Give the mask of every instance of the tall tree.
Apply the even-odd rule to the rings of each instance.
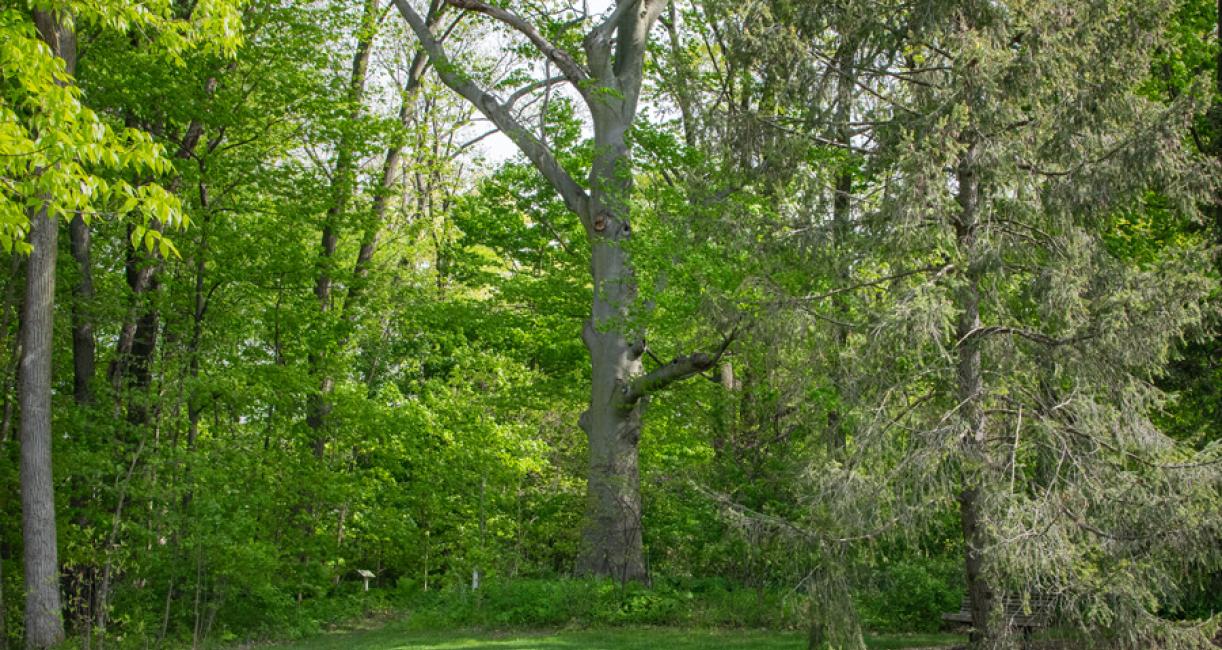
[[[1181,333],[1200,327],[1213,281],[1203,272],[1204,248],[1198,240],[1168,244],[1139,262],[1117,249],[1114,229],[1164,211],[1192,218],[1197,199],[1214,191],[1215,167],[1185,147],[1186,127],[1203,98],[1190,92],[1169,106],[1147,101],[1137,92],[1163,39],[1171,3],[1083,1],[1071,8],[1053,2],[935,3],[905,16],[913,46],[894,62],[891,83],[876,96],[889,104],[892,124],[880,133],[881,203],[862,228],[889,256],[883,268],[930,265],[937,272],[897,284],[892,306],[878,314],[858,361],[856,385],[865,390],[856,442],[877,460],[890,458],[897,464],[879,476],[908,477],[919,501],[953,493],[958,503],[975,646],[993,648],[1018,643],[999,603],[1014,594],[1057,593],[1059,614],[1097,635],[1187,648],[1203,642],[1202,629],[1180,629],[1152,612],[1148,603],[1172,599],[1174,576],[1184,562],[1212,562],[1207,532],[1222,512],[1199,492],[1213,481],[1211,454],[1175,445],[1149,420],[1162,395],[1152,383]],[[1179,530],[1175,552],[1154,552],[1149,542],[1165,534],[1165,526]],[[1104,601],[1120,615],[1105,621],[1090,612]],[[887,359],[888,350],[908,350],[899,363]],[[1107,567],[1131,563],[1129,570],[1108,573]],[[837,470],[828,474],[829,485],[844,478]]]
[[[638,458],[643,411],[651,395],[714,366],[730,342],[728,337],[716,351],[682,355],[646,373],[642,359],[646,350],[645,334],[638,325],[636,272],[627,248],[632,235],[632,208],[634,201],[633,163],[628,144],[629,133],[636,122],[651,31],[666,4],[665,0],[622,0],[581,39],[585,62],[544,35],[549,32],[512,10],[477,0],[446,0],[451,6],[483,14],[501,23],[527,39],[536,53],[557,69],[582,100],[591,117],[594,152],[586,174],[587,190],[557,159],[554,151],[519,120],[512,108],[522,91],[502,100],[478,85],[470,71],[451,59],[409,0],[395,0],[396,7],[420,40],[442,82],[470,102],[516,144],[582,222],[591,250],[592,302],[581,336],[591,360],[591,391],[588,407],[579,420],[589,442],[586,518],[577,573],[647,582],[648,572],[643,553]]]
[[[358,28],[356,47],[352,58],[345,97],[345,123],[335,147],[335,163],[331,175],[330,197],[322,226],[317,272],[314,289],[319,308],[324,317],[334,311],[333,285],[335,281],[336,269],[335,257],[343,222],[355,190],[358,146],[356,127],[362,113],[369,63],[379,20],[378,0],[365,0]],[[317,393],[311,397],[306,421],[312,430],[314,456],[322,459],[327,442],[325,429],[327,417],[331,409],[329,394],[333,391],[335,379],[330,370],[325,369],[326,355],[316,351],[311,357],[311,364],[317,372],[321,369],[320,386]]]
[[[21,319],[21,355],[19,383],[23,541],[25,552],[24,564],[26,591],[25,623],[27,648],[43,648],[53,646],[64,639],[59,586],[58,546],[51,451],[52,441],[51,384],[56,262],[59,225],[50,210],[49,200],[45,200],[30,219],[29,241],[32,248],[27,266],[26,290]],[[76,43],[69,17],[58,12],[36,11],[34,18],[39,35],[62,65],[65,75],[73,75],[76,63]],[[67,78],[61,78],[57,83],[68,84]]]

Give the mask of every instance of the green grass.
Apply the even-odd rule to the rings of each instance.
[[[684,630],[669,628],[623,628],[595,630],[494,632],[471,630],[447,631],[409,631],[401,625],[392,624],[381,629],[328,634],[274,647],[284,650],[528,650],[691,650],[711,648],[722,650],[805,650],[805,638],[801,633],[733,630]],[[872,650],[884,650],[951,645],[965,642],[963,636],[947,634],[923,634],[919,635],[890,635],[867,637],[867,646]]]

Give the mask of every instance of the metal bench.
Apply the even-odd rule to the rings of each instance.
[[[1003,621],[1009,627],[1023,630],[1025,635],[1034,629],[1048,627],[1051,623],[1056,601],[1048,596],[1033,594],[1026,597],[1016,594],[1009,594],[1001,597]],[[944,613],[941,618],[946,621],[970,625],[973,624],[970,597],[964,596],[959,612]]]

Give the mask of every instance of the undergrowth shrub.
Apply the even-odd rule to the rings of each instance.
[[[704,627],[745,627],[790,628],[800,625],[797,606],[779,593],[731,586],[717,580],[660,581],[651,587],[636,584],[620,585],[613,581],[565,579],[518,579],[514,580],[488,580],[478,590],[456,587],[430,592],[416,592],[415,585],[401,584],[400,592],[411,612],[410,625],[419,629],[472,626],[505,628],[582,626],[661,625]]]
[[[864,627],[871,630],[889,632],[936,632],[942,625],[941,614],[958,610],[964,593],[961,564],[956,557],[942,558],[924,558],[892,562],[880,568],[873,582],[858,592],[856,605]]]

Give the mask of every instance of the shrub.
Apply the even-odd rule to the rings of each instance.
[[[620,585],[612,581],[568,579],[527,579],[505,580],[489,579],[475,592],[461,585],[439,591],[408,593],[415,585],[401,584],[398,591],[412,613],[410,625],[417,628],[456,627],[469,626],[507,628],[582,626],[658,625],[709,627],[791,627],[799,625],[795,611],[778,593],[730,586],[719,580],[660,581],[652,587],[635,584]]]
[[[857,603],[863,624],[870,629],[880,631],[930,632],[941,628],[941,613],[958,610],[963,594],[961,566],[956,557],[904,559],[884,566],[873,586],[859,593]]]

